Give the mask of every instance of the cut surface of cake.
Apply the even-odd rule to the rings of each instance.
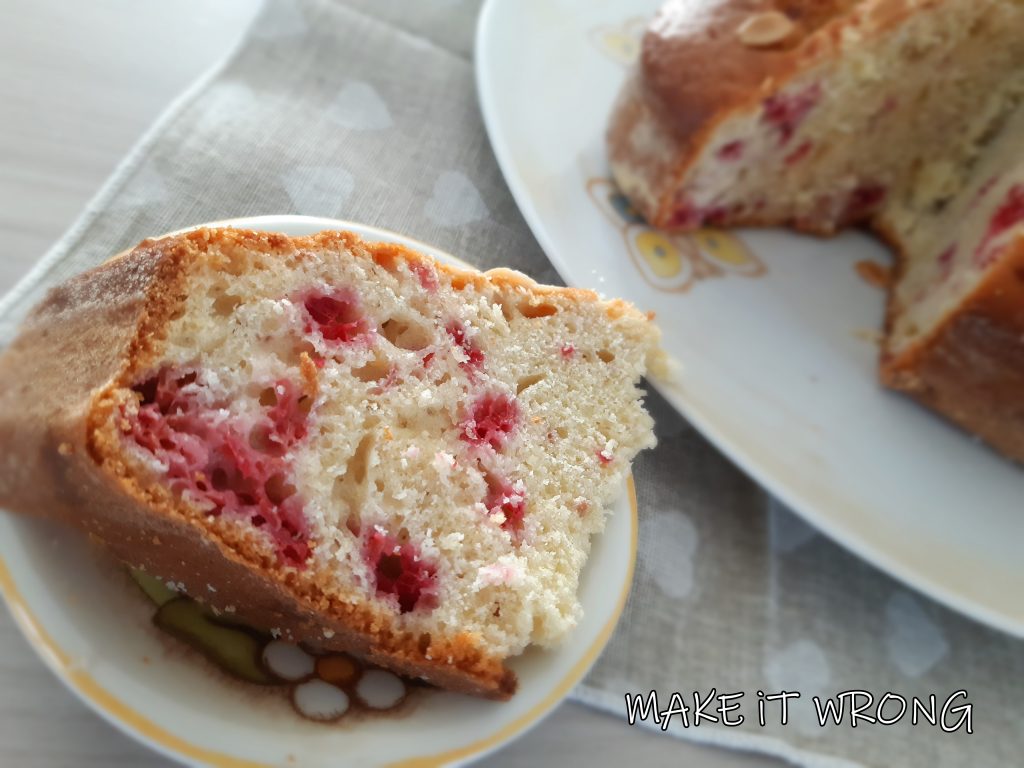
[[[882,382],[910,394],[1019,462],[1024,460],[1024,106],[1024,5],[1016,0],[844,0],[782,2],[778,0],[673,0],[663,6],[643,39],[641,59],[623,89],[610,121],[608,143],[612,172],[624,193],[654,226],[688,231],[703,226],[788,226],[824,236],[856,223],[872,227],[898,254],[881,359]]]
[[[640,378],[657,353],[657,332],[648,317],[623,302],[602,300],[591,292],[542,286],[508,269],[482,273],[450,267],[396,245],[364,242],[350,233],[324,233],[302,238],[229,229],[201,229],[149,242],[53,290],[0,360],[0,505],[15,511],[56,516],[85,529],[127,563],[179,586],[214,609],[293,641],[344,651],[454,690],[500,698],[512,695],[516,680],[505,662],[531,645],[550,646],[563,641],[581,614],[576,592],[592,536],[603,529],[606,505],[619,494],[634,454],[653,444],[652,423],[641,404]]]
[[[888,330],[882,352],[882,377],[888,385],[912,394],[970,430],[1007,455],[1024,463],[1024,151],[1024,111],[1021,107],[974,167],[969,180],[952,200],[938,210],[889,205],[875,224],[897,253],[897,278],[889,297]]]

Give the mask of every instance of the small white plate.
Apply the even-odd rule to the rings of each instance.
[[[0,513],[0,589],[18,625],[43,660],[72,691],[108,721],[150,747],[187,764],[236,768],[269,768],[273,766],[435,766],[460,764],[487,754],[528,729],[558,704],[587,672],[607,642],[621,612],[631,583],[636,549],[637,526],[635,497],[630,480],[609,515],[605,534],[596,537],[579,591],[585,615],[564,646],[550,651],[530,651],[511,663],[520,680],[520,689],[510,702],[496,703],[438,691],[422,691],[407,712],[320,725],[298,718],[281,689],[265,689],[231,680],[154,628],[150,621],[153,610],[122,569],[97,556],[78,533],[37,520]],[[296,216],[270,216],[217,223],[302,236],[326,229],[350,229],[367,239],[399,242],[446,261],[460,263],[456,258],[393,233],[349,222]]]
[[[852,232],[829,242],[779,231],[664,236],[639,221],[609,182],[603,134],[619,85],[638,54],[640,34],[662,0],[489,0],[480,17],[476,45],[477,82],[483,115],[495,153],[521,211],[550,259],[569,284],[607,291],[657,313],[667,351],[680,365],[673,382],[657,384],[663,395],[751,476],[834,539],[902,580],[980,620],[1024,637],[1024,560],[1020,555],[1024,534],[1024,473],[903,396],[884,391],[876,382],[877,333],[883,317],[883,294],[855,274],[858,260],[888,261],[888,253],[872,239]]]

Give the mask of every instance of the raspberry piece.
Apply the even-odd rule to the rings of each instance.
[[[488,477],[488,494],[483,502],[491,515],[501,512],[505,518],[500,526],[517,540],[523,529],[526,509],[525,488],[521,482],[514,484]]]
[[[273,386],[276,401],[267,413],[271,426],[271,439],[284,449],[288,449],[306,437],[308,415],[312,402],[310,397],[300,393],[297,386],[288,380],[281,380]]]
[[[790,166],[797,164],[808,156],[814,147],[814,142],[808,139],[801,143],[795,150],[785,157],[784,161],[785,165]]]
[[[717,153],[717,157],[725,161],[735,161],[741,159],[743,155],[745,147],[745,143],[741,140],[734,140],[720,147]]]
[[[304,438],[307,432],[308,402],[291,382],[277,382],[261,400],[266,414],[253,425],[236,417],[224,420],[219,406],[203,405],[200,396],[205,388],[197,373],[178,374],[166,370],[132,388],[141,398],[135,414],[122,413],[128,422],[130,438],[165,469],[170,489],[212,516],[226,515],[247,520],[273,539],[281,563],[301,568],[310,555],[309,530],[301,499],[288,479],[292,476],[290,463],[283,457],[286,451]]]
[[[685,196],[678,200],[677,205],[668,222],[667,228],[696,229],[706,223],[714,225],[723,223],[731,211],[725,206],[718,205],[704,206],[699,206]]]
[[[768,98],[764,103],[762,118],[764,122],[774,127],[778,131],[780,143],[784,145],[790,141],[811,110],[817,105],[821,97],[821,83],[814,83],[797,92],[786,94],[780,93]]]
[[[885,199],[887,195],[887,190],[884,186],[873,184],[865,184],[857,187],[851,193],[842,216],[843,220],[847,222],[857,221],[863,219],[874,211]]]
[[[519,408],[514,398],[504,394],[482,396],[473,404],[470,416],[461,423],[462,438],[474,445],[489,445],[496,451],[500,450],[517,424],[519,416]]]
[[[939,255],[937,262],[940,268],[940,282],[943,282],[950,277],[957,249],[955,242]]]
[[[351,342],[367,333],[367,326],[354,292],[346,290],[339,290],[332,294],[312,293],[304,299],[303,304],[307,313],[325,340],[343,343]],[[313,329],[312,325],[307,325],[307,333]]]
[[[975,252],[975,262],[982,267],[986,267],[993,263],[1002,249],[992,247],[992,242],[1008,230],[1024,222],[1024,185],[1019,184],[1012,187],[1003,202],[993,215],[985,235]]]
[[[446,330],[453,341],[465,354],[466,360],[460,362],[460,367],[469,373],[476,371],[483,367],[485,358],[484,354],[471,339],[467,338],[466,329],[463,324],[453,321],[446,326]]]
[[[575,357],[576,351],[574,345],[570,343],[567,343],[561,348],[560,353],[563,359],[567,360],[571,359]]]
[[[439,285],[436,274],[433,268],[425,263],[417,261],[409,262],[409,268],[417,277],[420,283],[421,287],[429,293],[433,293],[437,291]]]
[[[703,214],[700,208],[691,201],[687,199],[682,199],[678,204],[667,223],[667,228],[677,228],[690,229],[698,227],[703,223]]]
[[[989,226],[989,232],[994,237],[1024,221],[1024,185],[1017,184],[1010,189],[1006,199],[993,216]]]
[[[729,214],[729,209],[724,206],[712,206],[707,209],[702,216],[703,222],[714,225],[719,225],[723,223]]]
[[[375,527],[368,536],[364,549],[364,556],[374,576],[377,597],[390,596],[396,597],[401,614],[407,613],[419,607],[431,609],[436,603],[437,570],[436,565],[420,557],[418,550],[411,542],[401,543],[398,538]]]

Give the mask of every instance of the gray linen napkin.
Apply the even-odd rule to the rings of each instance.
[[[1024,644],[971,622],[914,593],[824,539],[758,489],[656,395],[650,395],[660,446],[639,459],[635,468],[640,517],[639,561],[633,592],[617,632],[598,664],[574,696],[625,718],[625,695],[658,690],[662,710],[677,691],[691,708],[693,692],[745,693],[739,701],[745,722],[737,728],[673,716],[667,731],[678,736],[774,753],[808,765],[1019,765],[1024,744],[1024,702],[1018,694],[1024,667]],[[174,105],[123,164],[76,224],[19,288],[0,304],[0,343],[8,342],[19,319],[49,286],[148,236],[197,223],[247,215],[288,212],[346,218],[406,233],[487,268],[502,265],[521,270],[542,281],[560,280],[524,224],[492,155],[476,104],[470,46],[478,5],[471,0],[404,3],[397,0],[271,0],[237,51]],[[937,698],[940,706],[955,690],[967,690],[974,735],[910,721],[910,712],[898,725],[818,726],[811,698],[851,689]],[[757,690],[767,693],[800,691],[785,728],[778,721],[778,702],[766,706],[767,726],[757,723]],[[947,713],[947,724],[958,723],[963,711]],[[892,700],[883,714],[892,716],[900,707]]]

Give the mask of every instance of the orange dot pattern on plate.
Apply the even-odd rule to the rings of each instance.
[[[316,664],[316,676],[325,681],[338,686],[346,686],[352,684],[359,675],[360,671],[356,663],[351,657],[344,655],[329,655],[318,658]]]

